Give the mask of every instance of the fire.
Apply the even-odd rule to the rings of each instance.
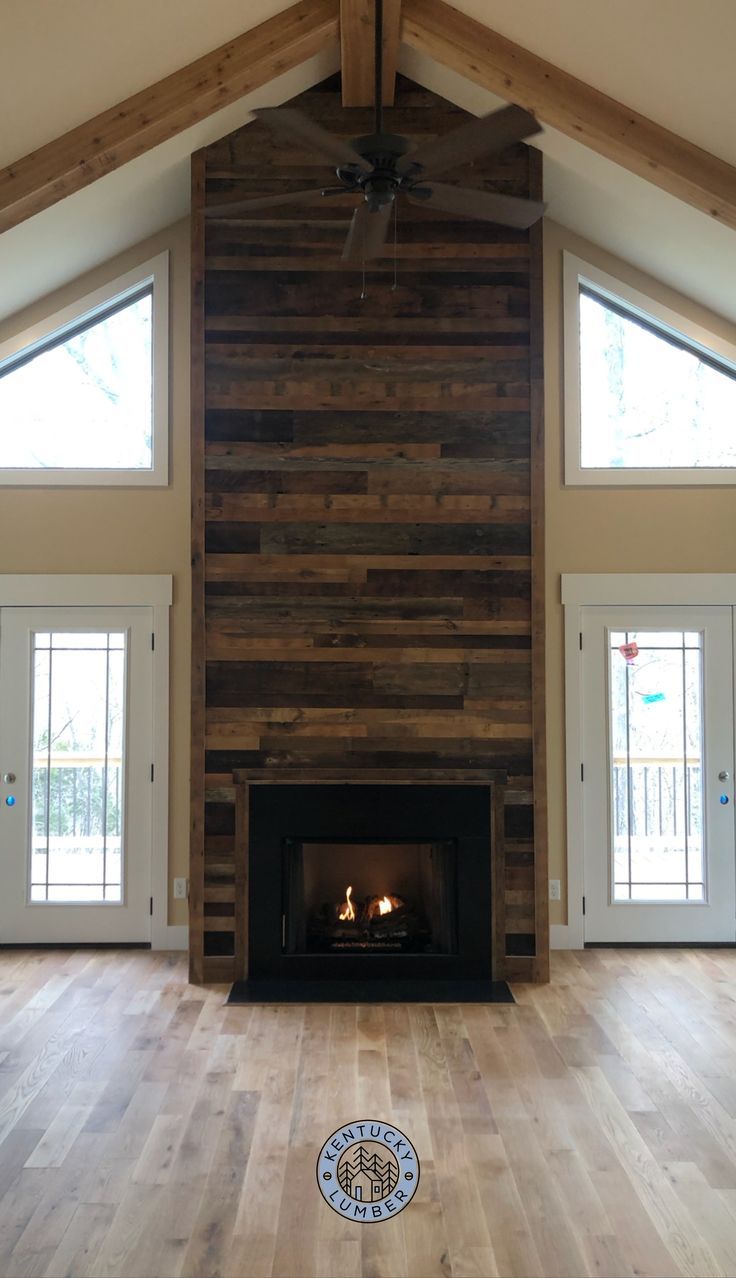
[[[387,893],[380,897],[376,896],[371,898],[366,908],[366,915],[369,920],[386,915],[390,913],[401,909],[405,903],[401,898],[391,894]]]
[[[356,916],[355,910],[351,901],[351,895],[353,890],[352,886],[348,886],[346,890],[346,898],[344,907],[340,912],[338,917],[342,921],[348,920],[353,921],[355,920]]]

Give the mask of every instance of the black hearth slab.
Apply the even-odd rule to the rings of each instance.
[[[305,981],[265,980],[239,980],[234,983],[227,1000],[228,1004],[305,1003],[347,1003],[351,1004],[420,1003],[516,1003],[506,981],[470,980],[427,981],[421,980],[319,980]]]

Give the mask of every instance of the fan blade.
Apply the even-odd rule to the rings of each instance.
[[[474,119],[414,152],[404,156],[398,163],[398,172],[407,172],[413,163],[420,164],[423,169],[422,176],[438,173],[469,163],[479,158],[502,150],[512,144],[541,131],[541,127],[534,116],[519,106],[509,105],[478,119]]]
[[[433,184],[430,196],[420,198],[408,192],[408,197],[412,203],[467,217],[491,222],[520,229],[526,229],[542,217],[546,206],[541,202],[442,184]]]
[[[237,217],[259,209],[306,202],[313,202],[337,191],[325,192],[324,188],[310,190],[300,191],[292,191],[287,193],[266,195],[242,201],[234,201],[228,204],[215,205],[206,208],[206,217],[223,218]]]
[[[293,108],[263,108],[254,110],[254,115],[274,132],[293,142],[299,142],[338,166],[351,164],[356,165],[365,172],[370,172],[371,168],[370,164],[346,142],[329,132],[303,113]]]
[[[379,255],[385,243],[393,207],[393,203],[382,206],[378,211],[372,212],[364,200],[355,211],[350,226],[342,255],[343,261],[359,261]]]

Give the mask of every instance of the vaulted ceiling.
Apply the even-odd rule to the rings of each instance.
[[[9,164],[216,47],[290,7],[289,0],[218,0],[205,6],[198,0],[68,0],[51,6],[47,0],[4,0],[0,71],[0,166]],[[736,79],[731,66],[736,37],[736,9],[731,0],[617,0],[523,0],[453,0],[455,8],[729,163],[736,164]],[[132,243],[185,215],[188,208],[188,157],[192,150],[248,121],[250,106],[282,102],[338,68],[337,48],[329,48],[240,100],[0,236],[0,316],[9,314]],[[702,213],[548,126],[540,144],[545,156],[545,184],[550,216],[735,320],[736,233]],[[418,49],[401,46],[398,65],[407,75],[478,115],[501,100]]]

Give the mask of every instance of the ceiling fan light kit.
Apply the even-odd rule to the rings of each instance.
[[[383,0],[375,0],[375,54],[374,132],[346,142],[294,108],[263,108],[253,114],[278,135],[318,153],[334,166],[339,185],[254,198],[208,208],[208,217],[242,220],[251,212],[263,208],[318,201],[336,194],[356,194],[361,200],[355,209],[342,255],[343,260],[361,262],[380,255],[384,249],[393,207],[399,197],[440,211],[526,230],[544,214],[543,202],[434,182],[434,177],[499,151],[542,131],[535,117],[519,106],[509,105],[480,118],[471,119],[456,129],[416,150],[410,139],[383,131],[382,81],[383,73]]]

